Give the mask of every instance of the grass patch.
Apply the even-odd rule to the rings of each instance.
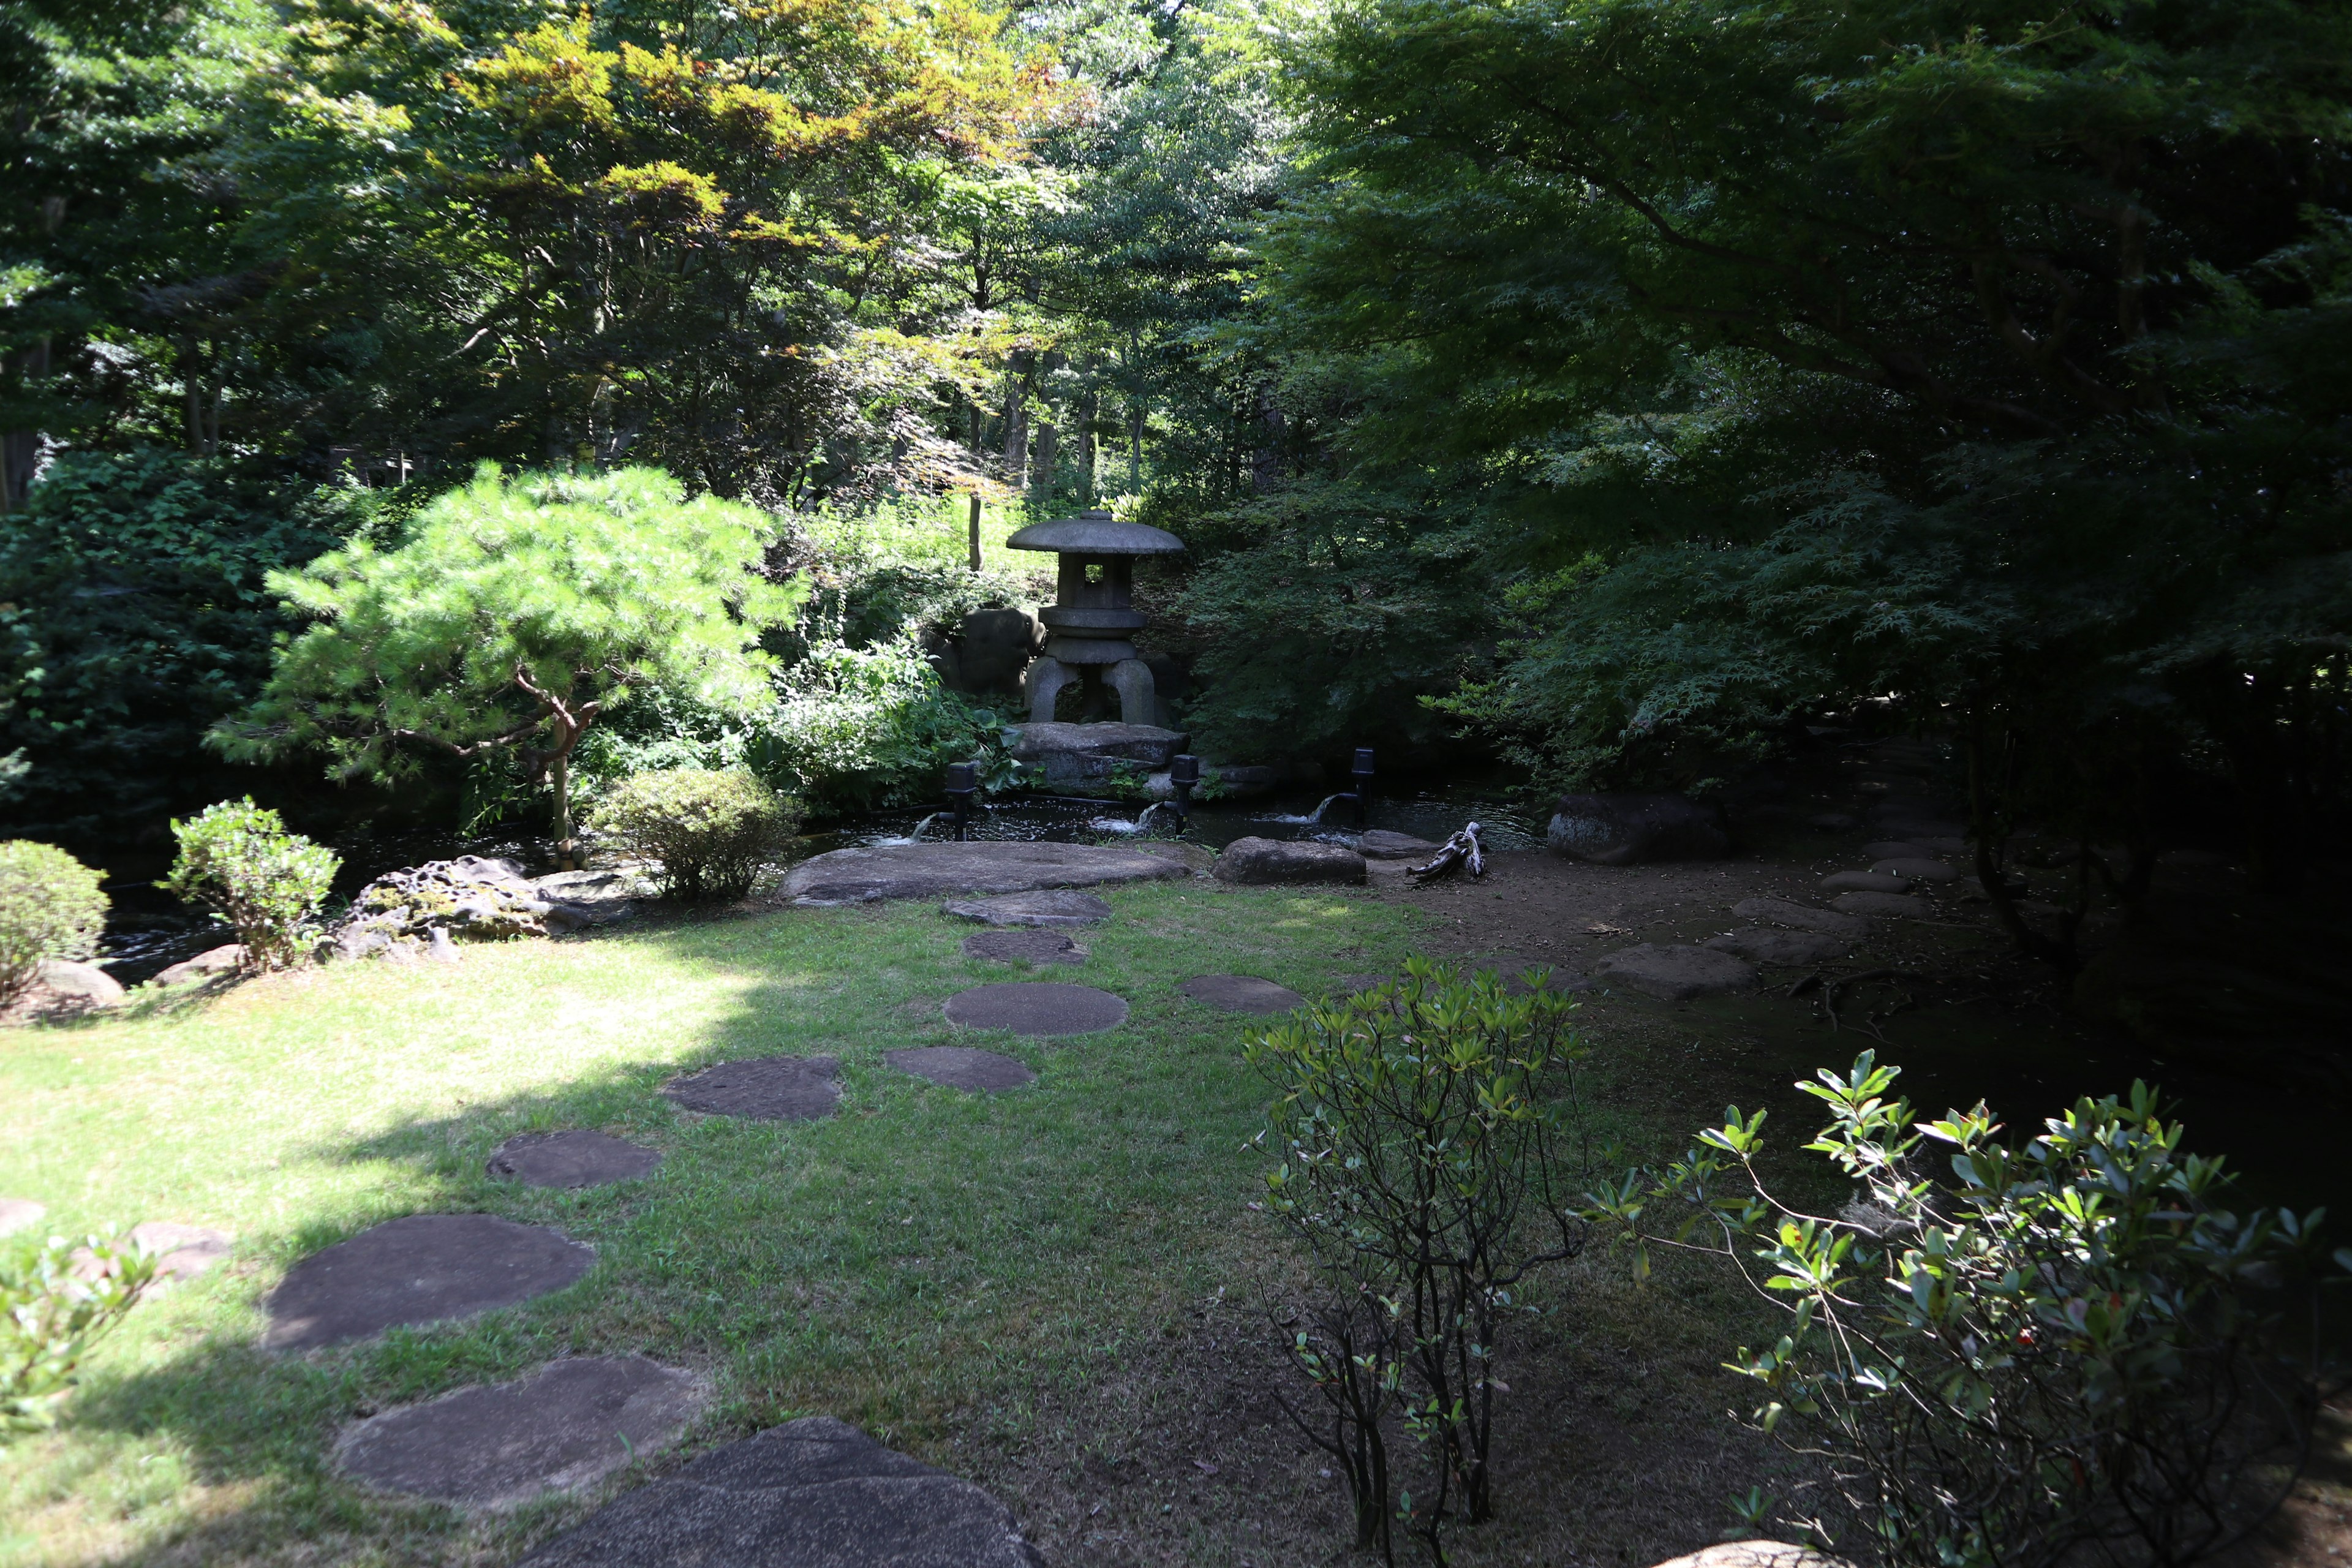
[[[721,1442],[801,1413],[830,1413],[930,1458],[975,1411],[1000,1424],[1040,1391],[1086,1388],[1229,1277],[1250,1243],[1234,1223],[1258,1176],[1237,1145],[1256,1129],[1264,1090],[1239,1058],[1245,1020],[1207,1011],[1173,989],[1197,973],[1255,973],[1316,996],[1337,976],[1394,967],[1421,917],[1359,895],[1216,890],[1192,884],[1110,890],[1118,919],[1082,936],[1093,957],[1035,977],[1101,984],[1132,1005],[1122,1028],[1055,1044],[957,1033],[938,1011],[956,989],[1018,975],[960,954],[961,926],[923,905],[769,914],[619,931],[593,940],[469,948],[460,968],[362,965],[280,977],[171,1012],[11,1033],[0,1045],[0,1191],[47,1202],[49,1229],[72,1233],[169,1217],[233,1231],[234,1261],[142,1307],[94,1360],[59,1431],[16,1448],[0,1474],[0,1563],[446,1563],[506,1561],[584,1509],[578,1499],[490,1516],[390,1499],[343,1482],[327,1462],[333,1438],[354,1417],[576,1353],[640,1352],[709,1374],[719,1394],[693,1439]],[[297,1259],[386,1218],[428,1211],[479,1211],[555,1228],[598,1249],[582,1283],[527,1306],[297,1357],[259,1351],[263,1298]],[[843,1058],[841,1113],[819,1124],[760,1124],[678,1112],[656,1091],[675,1074],[733,1058],[823,1051]],[[484,1161],[510,1134],[592,1126],[661,1149],[665,1164],[645,1182],[579,1193],[538,1192],[488,1179]],[[1032,1089],[970,1097],[889,1070],[884,1050],[955,1038],[1008,1052],[1041,1074]]]

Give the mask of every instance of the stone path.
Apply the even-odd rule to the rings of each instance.
[[[1063,931],[1042,929],[1015,929],[982,931],[965,938],[961,947],[965,956],[1008,963],[1075,964],[1084,962],[1088,953]]]
[[[1955,868],[1938,859],[1912,856],[1880,859],[1870,868],[1874,873],[1934,883],[1947,883],[1959,880],[1960,874]]]
[[[296,1263],[267,1301],[269,1321],[262,1341],[267,1349],[299,1351],[368,1338],[390,1327],[458,1319],[531,1300],[574,1283],[593,1267],[594,1250],[547,1230],[478,1214],[415,1215],[389,1221]]]
[[[1871,922],[1862,916],[1811,907],[1779,899],[1759,897],[1743,900],[1734,905],[1732,912],[1742,918],[1770,922],[1833,936],[1857,938],[1868,932]]]
[[[1858,890],[1841,893],[1832,900],[1832,907],[1842,912],[1853,915],[1922,919],[1933,917],[1935,908],[1924,899],[1895,892]]]
[[[1022,1537],[1008,1510],[981,1488],[888,1449],[838,1419],[815,1415],[791,1422],[705,1455],[659,1480],[625,1494],[521,1561],[523,1568],[1044,1568],[1044,1560]]]
[[[1101,923],[1112,915],[1110,904],[1093,895],[1065,889],[1048,889],[947,902],[941,908],[947,915],[1001,927],[1076,927]]]
[[[1680,1001],[1753,988],[1761,978],[1751,964],[1728,953],[1695,946],[1643,943],[1607,954],[1595,966],[1596,975],[1664,1001]]]
[[[1182,982],[1177,989],[1189,998],[1222,1011],[1263,1016],[1286,1013],[1306,1005],[1305,996],[1268,980],[1254,976],[1217,974],[1200,976]]]
[[[884,1058],[891,1067],[942,1086],[971,1091],[998,1091],[1024,1087],[1035,1081],[1036,1074],[1020,1061],[1007,1056],[971,1047],[951,1046],[911,1048],[886,1052]]]
[[[384,1489],[467,1506],[512,1506],[552,1491],[572,1490],[674,1444],[707,1396],[693,1375],[636,1356],[559,1359],[516,1383],[468,1387],[425,1404],[384,1412],[353,1426],[336,1447],[336,1462],[346,1473]]]
[[[551,1133],[525,1133],[501,1142],[486,1165],[487,1173],[493,1177],[519,1179],[528,1187],[578,1188],[629,1181],[647,1175],[662,1163],[662,1153],[594,1131],[575,1129]]]
[[[1759,964],[1790,966],[1812,964],[1844,957],[1851,952],[1851,942],[1839,937],[1809,932],[1755,929],[1716,936],[1704,944],[1706,948],[1729,953]]]
[[[834,850],[802,862],[789,873],[784,890],[803,905],[835,905],[892,899],[940,898],[955,893],[995,894],[1189,877],[1190,869],[1180,862],[1116,846],[994,841],[964,843],[918,843]]]
[[[17,1198],[0,1198],[0,1237],[11,1235],[38,1224],[47,1212],[45,1205],[33,1200]]]
[[[948,999],[944,1011],[949,1020],[959,1026],[978,1029],[1003,1029],[1032,1037],[1055,1037],[1102,1031],[1118,1026],[1128,1016],[1128,1005],[1121,997],[1093,987],[1032,982],[992,984],[965,990]]]
[[[1886,894],[1901,894],[1908,891],[1911,884],[1908,879],[1873,870],[1851,870],[1832,873],[1822,878],[1819,885],[1823,893],[1858,892]]]
[[[842,1096],[836,1079],[838,1058],[779,1056],[720,1063],[667,1084],[660,1092],[680,1107],[703,1113],[767,1121],[818,1120],[833,1115]]]

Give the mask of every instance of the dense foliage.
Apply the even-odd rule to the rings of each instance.
[[[2288,1353],[2272,1299],[2311,1249],[2310,1218],[2284,1210],[2231,1211],[2222,1162],[2189,1153],[2151,1089],[2079,1103],[2018,1144],[1983,1105],[1929,1121],[1888,1094],[1898,1073],[1864,1054],[1848,1075],[1827,1071],[1798,1086],[1827,1106],[1832,1121],[1807,1147],[1857,1184],[1855,1200],[1836,1215],[1809,1214],[1784,1202],[1759,1173],[1763,1112],[1730,1118],[1664,1173],[1632,1175],[1602,1208],[1632,1235],[1719,1252],[1787,1316],[1787,1331],[1769,1348],[1740,1351],[1734,1368],[1759,1384],[1756,1425],[1830,1458],[1828,1497],[1793,1500],[1787,1524],[1898,1565],[2190,1564],[2226,1551],[2268,1517],[2299,1472],[2318,1402],[2309,1370]],[[1771,1510],[1760,1497],[1748,1509],[1759,1525]]]
[[[679,768],[635,775],[601,795],[591,825],[629,856],[656,861],[664,890],[686,900],[741,898],[789,844],[800,819],[796,805],[747,771]]]
[[[52,959],[76,960],[89,957],[104,925],[110,901],[100,887],[103,876],[54,846],[23,840],[0,842],[0,1007],[15,1000],[37,978],[42,962]]]
[[[263,972],[299,964],[341,861],[334,852],[286,830],[279,814],[247,799],[218,803],[193,818],[171,824],[180,849],[168,878],[161,885],[184,900],[214,910],[234,929],[247,971]]]

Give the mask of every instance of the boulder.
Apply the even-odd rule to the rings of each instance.
[[[1883,858],[1870,868],[1874,873],[1933,883],[1948,883],[1958,880],[1961,874],[1957,868],[1938,859],[1916,856]]]
[[[1409,835],[1382,829],[1370,829],[1360,835],[1358,848],[1367,859],[1391,860],[1426,860],[1437,853],[1442,846]]]
[[[1752,898],[1738,901],[1731,912],[1744,919],[1765,921],[1832,936],[1859,937],[1870,930],[1868,919],[1770,898]]]
[[[37,984],[49,994],[51,1011],[88,1012],[116,1006],[124,1000],[126,991],[109,973],[93,963],[51,959],[39,963]]]
[[[244,964],[245,950],[241,943],[228,943],[208,949],[185,961],[167,967],[153,977],[153,983],[162,985],[173,985],[236,973]]]
[[[1823,893],[1862,892],[1889,894],[1901,894],[1908,891],[1911,884],[1907,878],[1874,871],[1838,871],[1824,877],[1819,885]]]
[[[1547,845],[1554,852],[1596,864],[1622,866],[1657,861],[1717,858],[1727,854],[1730,842],[1717,810],[1677,794],[1652,795],[1569,795],[1559,798],[1547,833]]]
[[[1045,721],[1023,724],[1007,731],[1015,737],[1010,754],[1045,784],[1057,785],[1101,783],[1124,771],[1144,774],[1167,768],[1172,757],[1185,749],[1190,738],[1181,732],[1152,726],[1113,722],[1073,723]]]
[[[1124,847],[1039,842],[987,841],[961,843],[922,842],[834,850],[794,866],[784,884],[785,891],[803,906],[840,905],[903,898],[931,899],[960,893],[1000,894],[1092,886],[1116,882],[1186,878],[1191,872],[1183,864]]]
[[[1731,954],[1695,946],[1643,943],[1606,954],[1594,967],[1595,975],[1606,982],[1628,987],[1662,1000],[1677,1001],[1752,989],[1761,978],[1753,965]]]
[[[1360,884],[1366,880],[1365,858],[1355,850],[1343,846],[1307,840],[1284,841],[1250,837],[1229,843],[1213,870],[1217,879],[1239,885]]]
[[[1727,952],[1759,964],[1791,966],[1814,964],[1843,957],[1851,951],[1851,942],[1836,936],[1759,928],[1725,933],[1710,939],[1703,945],[1714,951]]]

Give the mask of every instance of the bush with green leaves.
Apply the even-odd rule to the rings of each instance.
[[[1440,1531],[1456,1514],[1475,1523],[1491,1514],[1495,1397],[1507,1321],[1527,1309],[1519,1289],[1532,1269],[1576,1256],[1588,1228],[1562,1205],[1574,1177],[1562,1147],[1583,1137],[1575,1076],[1586,1051],[1571,1027],[1576,1003],[1531,976],[1527,994],[1512,995],[1491,971],[1470,975],[1413,958],[1402,979],[1339,1001],[1302,1009],[1249,1039],[1246,1056],[1277,1092],[1260,1142],[1280,1154],[1267,1175],[1268,1207],[1309,1249],[1321,1287],[1290,1339],[1290,1357],[1318,1394],[1318,1414],[1286,1406],[1302,1433],[1339,1463],[1352,1492],[1359,1547],[1391,1552],[1391,1518],[1406,1518],[1441,1562]],[[1430,1450],[1434,1487],[1421,1498],[1393,1494],[1386,1428],[1395,1420]]]
[[[13,1001],[32,984],[44,960],[89,957],[104,925],[110,901],[100,887],[104,873],[87,867],[64,849],[32,841],[14,840],[0,844],[0,1006]]]
[[[2311,1219],[2283,1209],[2231,1210],[2222,1161],[2189,1153],[2150,1089],[2077,1104],[2015,1142],[1983,1105],[1927,1121],[1889,1093],[1898,1074],[1865,1052],[1844,1076],[1826,1069],[1799,1087],[1830,1108],[1830,1122],[1809,1145],[1856,1184],[1855,1199],[1837,1214],[1810,1214],[1780,1198],[1759,1173],[1764,1113],[1731,1112],[1686,1158],[1660,1173],[1633,1173],[1591,1211],[1634,1242],[1639,1272],[1653,1245],[1696,1247],[1729,1259],[1787,1319],[1783,1335],[1731,1363],[1759,1390],[1754,1424],[1821,1459],[1826,1491],[1780,1519],[1847,1553],[1867,1553],[1898,1568],[2052,1568],[2074,1562],[2161,1568],[2203,1561],[2230,1547],[2267,1517],[2298,1474],[2316,1409],[2312,1376],[2284,1353],[2268,1297],[2312,1253]],[[1757,1491],[1739,1510],[1760,1527],[1777,1505]]]
[[[760,872],[783,852],[799,826],[799,806],[745,769],[679,768],[636,774],[604,795],[593,810],[592,825],[629,854],[659,861],[665,890],[683,899],[739,899],[748,892]]]
[[[0,1243],[0,1443],[49,1427],[71,1391],[79,1365],[92,1344],[133,1308],[155,1279],[156,1259],[142,1248],[92,1236],[80,1244],[89,1261],[80,1264],[74,1245],[63,1237]]]
[[[226,919],[245,949],[244,966],[256,971],[286,967],[300,961],[304,942],[341,863],[339,855],[302,836],[289,833],[276,810],[259,807],[249,798],[215,805],[192,819],[172,821],[180,853],[163,887],[184,900],[209,906]]]

